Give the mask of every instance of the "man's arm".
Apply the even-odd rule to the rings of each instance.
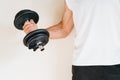
[[[58,24],[51,26],[50,27],[46,29],[50,34],[50,39],[54,39],[65,38],[71,31],[73,27],[73,24],[72,13],[68,8],[65,3],[65,11],[62,19]],[[30,23],[29,21],[25,22],[24,27],[23,25],[23,29],[26,34],[30,33],[30,32],[38,29],[38,27],[34,22],[33,20],[30,20]]]
[[[48,28],[47,29],[50,34],[50,38],[53,39],[65,38],[67,35],[68,37],[68,35],[71,31],[73,27],[73,18],[71,10],[70,11],[66,4],[65,3],[65,11],[62,19],[60,23],[59,21],[59,23]]]

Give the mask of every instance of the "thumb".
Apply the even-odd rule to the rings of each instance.
[[[23,26],[30,24],[32,24],[28,21],[26,21]]]

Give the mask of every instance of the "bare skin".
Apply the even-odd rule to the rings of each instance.
[[[46,29],[50,34],[50,39],[55,39],[64,38],[69,35],[69,34],[73,28],[74,22],[73,24],[73,19],[71,10],[66,6],[66,3],[65,5],[65,9],[64,14],[62,19],[58,24],[51,26]],[[25,22],[25,25],[24,23],[23,29],[26,34],[30,33],[30,32],[38,29],[38,27],[34,22],[33,20],[30,20],[30,23],[29,21]]]

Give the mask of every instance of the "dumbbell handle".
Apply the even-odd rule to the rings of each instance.
[[[42,42],[38,42],[37,45],[39,47],[40,51],[43,51],[44,50],[44,46],[41,45]]]
[[[35,30],[37,30],[39,28],[36,26],[36,22],[35,25],[33,24],[33,28],[29,30],[28,31],[25,24],[28,23],[28,25],[27,26],[30,28],[28,25],[30,24],[31,25],[32,23],[30,22],[30,20],[27,20],[25,21],[24,25],[23,25],[24,27],[22,27],[25,33],[27,34]],[[25,25],[25,26],[24,25]]]
[[[39,51],[43,51],[44,50],[44,46],[40,45],[42,44],[42,42],[38,42],[36,46],[41,50]],[[27,22],[31,22],[30,21],[26,19],[25,23]],[[31,32],[32,32],[32,31],[31,30]]]

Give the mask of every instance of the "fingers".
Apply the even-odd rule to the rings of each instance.
[[[27,34],[30,33],[30,32],[35,30],[39,28],[38,27],[32,19],[30,21],[26,21],[23,27],[23,31]]]
[[[30,23],[35,24],[34,20],[32,19],[31,18]]]

